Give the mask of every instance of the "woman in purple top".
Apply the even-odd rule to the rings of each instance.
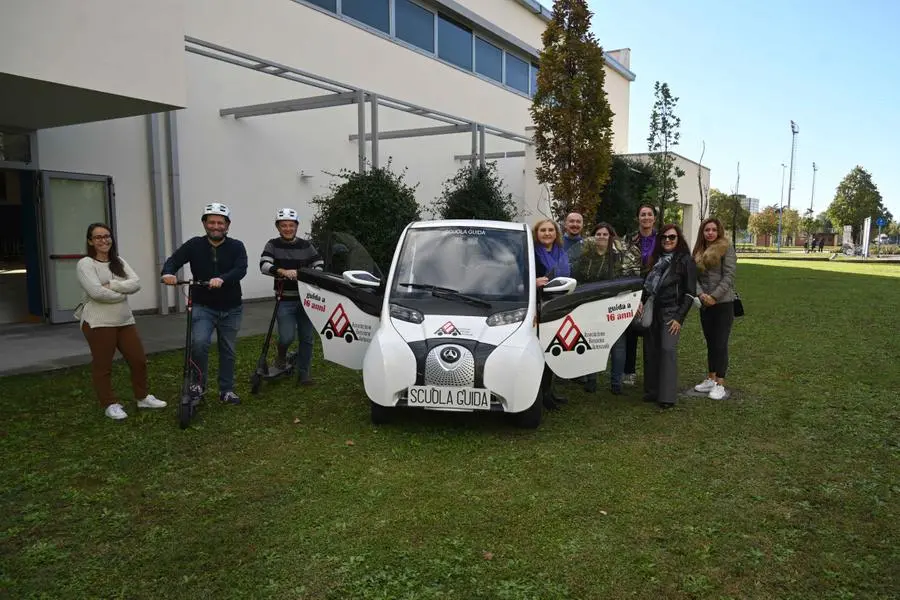
[[[645,277],[650,267],[650,262],[655,246],[657,236],[654,227],[656,220],[656,208],[646,203],[639,206],[637,216],[639,231],[630,240],[631,245],[637,247],[641,255],[641,276]],[[636,365],[637,339],[643,335],[629,328],[626,332],[626,353],[623,385],[635,386],[636,376]]]

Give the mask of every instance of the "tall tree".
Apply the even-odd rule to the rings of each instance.
[[[654,93],[655,99],[651,114],[648,140],[648,149],[651,153],[651,165],[653,169],[656,194],[655,203],[658,207],[658,214],[661,221],[666,214],[666,203],[677,202],[677,180],[686,173],[675,165],[676,158],[672,150],[679,144],[681,119],[675,114],[678,98],[672,95],[667,83],[656,81],[654,85]]]
[[[592,222],[600,193],[609,175],[612,153],[612,113],[605,90],[604,52],[590,29],[592,15],[585,0],[555,0],[552,17],[542,36],[543,45],[531,113],[535,126],[535,148],[539,165],[536,170],[537,181],[550,185],[552,193],[551,210],[561,220],[569,212],[576,211],[583,214],[586,222]]]
[[[614,227],[619,235],[623,236],[637,230],[636,216],[639,205],[644,202],[651,185],[652,173],[650,167],[645,163],[617,156],[612,158],[612,166],[609,178],[600,195],[599,205],[596,214],[596,222],[608,222]],[[593,222],[585,221],[585,230],[590,230]]]
[[[432,210],[442,219],[481,219],[511,221],[516,219],[518,211],[514,200],[497,172],[496,162],[489,162],[484,166],[468,164],[464,166],[451,178],[444,182],[441,196],[432,205]]]
[[[757,237],[768,236],[770,245],[771,245],[772,236],[777,233],[778,227],[778,219],[777,208],[770,206],[757,213],[750,215],[748,222],[748,230]]]
[[[783,208],[782,225],[782,238],[790,240],[799,232],[801,220],[799,212],[795,209]]]
[[[852,225],[854,239],[860,239],[861,228],[866,217],[871,217],[874,223],[878,217],[885,216],[886,210],[882,203],[882,198],[870,174],[862,166],[856,166],[841,182],[837,187],[835,196],[827,211],[827,215],[836,226],[840,228],[846,225]]]
[[[813,216],[805,216],[800,221],[800,231],[805,234],[808,239],[821,231],[821,222]]]
[[[732,229],[732,239],[737,239],[736,231],[743,231],[747,230],[750,216],[749,210],[744,207],[742,203],[742,195],[726,194],[714,188],[709,191],[709,215],[718,219],[722,222],[726,229]]]

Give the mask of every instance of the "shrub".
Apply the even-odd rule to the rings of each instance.
[[[335,232],[351,233],[369,253],[383,273],[388,272],[398,240],[404,229],[409,223],[420,220],[420,209],[415,197],[415,186],[410,186],[404,180],[406,172],[396,174],[391,169],[391,161],[383,168],[370,168],[363,174],[345,169],[334,175],[339,181],[331,181],[327,194],[313,198],[312,203],[316,208],[316,213],[311,223],[311,238],[320,250],[328,245],[328,234]]]
[[[481,219],[505,221],[514,221],[519,214],[511,193],[507,192],[504,183],[497,173],[496,163],[491,162],[484,166],[468,164],[460,169],[453,177],[444,182],[442,194],[431,206],[434,211],[441,219]]]

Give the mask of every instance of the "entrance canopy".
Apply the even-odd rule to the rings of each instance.
[[[324,90],[329,93],[314,96],[246,106],[228,107],[220,110],[220,116],[231,116],[238,119],[354,104],[358,106],[357,132],[349,135],[349,140],[358,142],[359,171],[364,172],[366,163],[366,142],[371,142],[372,153],[371,163],[376,169],[379,165],[379,140],[408,138],[471,132],[471,153],[463,156],[474,164],[476,160],[483,166],[486,158],[522,157],[524,153],[514,152],[485,154],[485,136],[490,135],[529,145],[534,143],[528,137],[477,121],[434,110],[337,81],[192,37],[185,37],[185,50],[191,53],[218,60],[265,74],[286,79]],[[424,117],[443,124],[437,126],[397,130],[380,131],[378,125],[379,106]],[[370,132],[366,131],[366,104],[370,109]]]

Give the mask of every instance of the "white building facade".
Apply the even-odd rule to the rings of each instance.
[[[525,215],[540,205],[540,188],[534,182],[529,110],[547,11],[531,0],[160,0],[150,4],[131,0],[33,0],[4,7],[0,26],[0,108],[0,209],[8,203],[10,222],[18,220],[26,302],[0,286],[17,315],[65,323],[81,296],[73,273],[89,222],[106,221],[113,225],[120,251],[142,278],[145,287],[131,301],[133,309],[166,312],[178,304],[174,292],[156,284],[162,261],[184,240],[201,233],[201,207],[216,200],[232,207],[231,235],[245,242],[252,267],[243,283],[245,298],[269,296],[272,284],[253,267],[265,241],[275,235],[274,210],[287,205],[300,211],[301,232],[307,232],[313,214],[310,199],[325,192],[334,172],[390,162],[395,170],[406,169],[423,209],[440,194],[441,184],[469,160],[498,160],[499,172]],[[630,72],[627,50],[607,54],[607,91],[614,113],[614,151],[627,149]]]

